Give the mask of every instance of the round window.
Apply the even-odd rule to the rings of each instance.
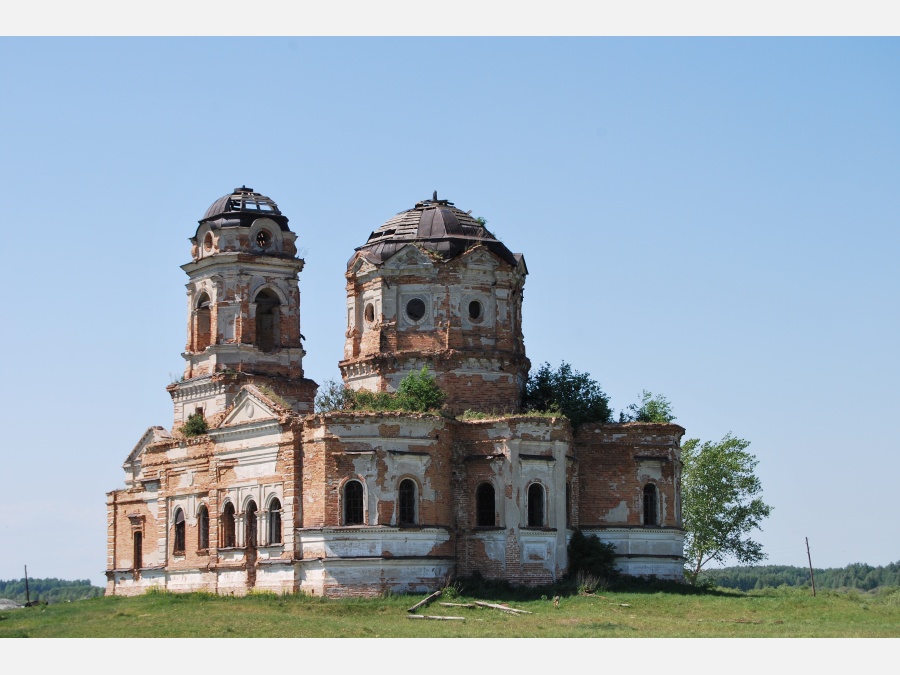
[[[479,320],[483,318],[483,307],[480,301],[474,300],[469,303],[468,308],[469,318],[474,321]]]
[[[414,321],[419,321],[425,316],[426,306],[424,301],[418,298],[413,298],[406,304],[406,313],[409,318]]]
[[[213,246],[213,236],[211,232],[207,232],[204,238],[203,244],[204,248],[207,252],[212,250]]]
[[[268,230],[264,229],[260,229],[256,235],[256,242],[259,247],[263,248],[267,248],[271,243],[272,239],[272,235]]]
[[[375,317],[374,308],[373,304],[370,303],[366,305],[365,312],[365,321],[368,323],[372,323]]]

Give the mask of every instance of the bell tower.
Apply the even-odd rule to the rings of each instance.
[[[251,382],[269,387],[299,412],[311,411],[317,384],[304,378],[302,359],[305,354],[300,331],[300,297],[298,277],[305,260],[296,257],[296,234],[289,229],[288,220],[272,199],[243,186],[215,201],[201,220],[191,242],[192,261],[181,267],[187,274],[187,344],[183,356],[186,362],[183,380],[168,387],[175,403],[175,424],[180,425],[190,414],[200,411],[207,417],[225,411],[242,385]]]

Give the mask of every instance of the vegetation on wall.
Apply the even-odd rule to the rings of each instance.
[[[207,423],[202,413],[197,412],[189,415],[181,430],[184,435],[188,437],[199,436],[207,433],[208,429]]]
[[[445,394],[439,387],[433,375],[423,366],[421,371],[408,373],[401,382],[397,392],[373,392],[366,390],[354,390],[333,381],[326,382],[320,389],[315,400],[315,410],[319,413],[339,411],[392,411],[425,412],[439,410],[445,398]]]
[[[643,390],[640,404],[630,404],[626,410],[620,412],[619,422],[666,423],[671,423],[676,419],[670,402],[662,395],[654,395],[647,390]]]
[[[567,417],[576,428],[582,424],[590,422],[608,423],[612,421],[612,411],[609,405],[609,398],[603,391],[598,382],[592,379],[588,373],[580,373],[563,361],[557,370],[552,370],[549,363],[544,362],[537,371],[530,374],[526,384],[524,399],[524,407],[526,411],[546,412],[558,412]]]

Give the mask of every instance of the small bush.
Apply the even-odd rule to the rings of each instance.
[[[583,595],[592,595],[599,589],[607,590],[609,583],[608,579],[595,576],[582,570],[577,573],[575,580],[577,588],[578,594]]]
[[[188,437],[200,436],[206,434],[208,431],[208,425],[201,412],[190,414],[181,430],[183,434]]]
[[[350,411],[393,411],[426,412],[437,410],[442,406],[446,394],[440,389],[432,375],[428,371],[424,366],[421,371],[409,373],[401,382],[397,392],[373,392],[366,390],[354,390],[332,381],[327,381],[316,397],[315,408],[317,412]]]
[[[397,397],[402,407],[407,410],[421,412],[439,409],[443,403],[446,396],[436,383],[435,379],[424,365],[420,372],[411,372],[402,380],[397,393]]]
[[[568,548],[569,565],[567,575],[570,579],[574,579],[580,584],[579,574],[586,575],[582,578],[592,577],[597,580],[597,585],[601,584],[605,586],[618,577],[619,573],[615,565],[616,558],[614,545],[600,541],[595,535],[585,536],[581,531],[576,529],[573,533]]]
[[[676,418],[673,413],[671,403],[662,395],[654,395],[647,390],[643,390],[641,403],[628,405],[628,412],[622,411],[619,417],[619,422],[667,423],[672,423]]]

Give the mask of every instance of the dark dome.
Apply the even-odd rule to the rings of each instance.
[[[287,224],[288,218],[283,216],[276,203],[270,198],[256,192],[251,188],[243,186],[236,188],[233,192],[218,199],[208,208],[200,223],[212,221],[213,227],[248,226],[257,218],[262,217],[270,218],[279,224],[282,230],[288,230]]]
[[[461,210],[448,200],[439,200],[435,191],[432,199],[418,202],[414,208],[398,213],[371,234],[366,244],[358,248],[368,260],[376,264],[382,263],[408,244],[415,243],[447,260],[451,259],[476,244],[483,244],[496,255],[515,266],[518,261],[516,256],[478,221],[468,213]]]

